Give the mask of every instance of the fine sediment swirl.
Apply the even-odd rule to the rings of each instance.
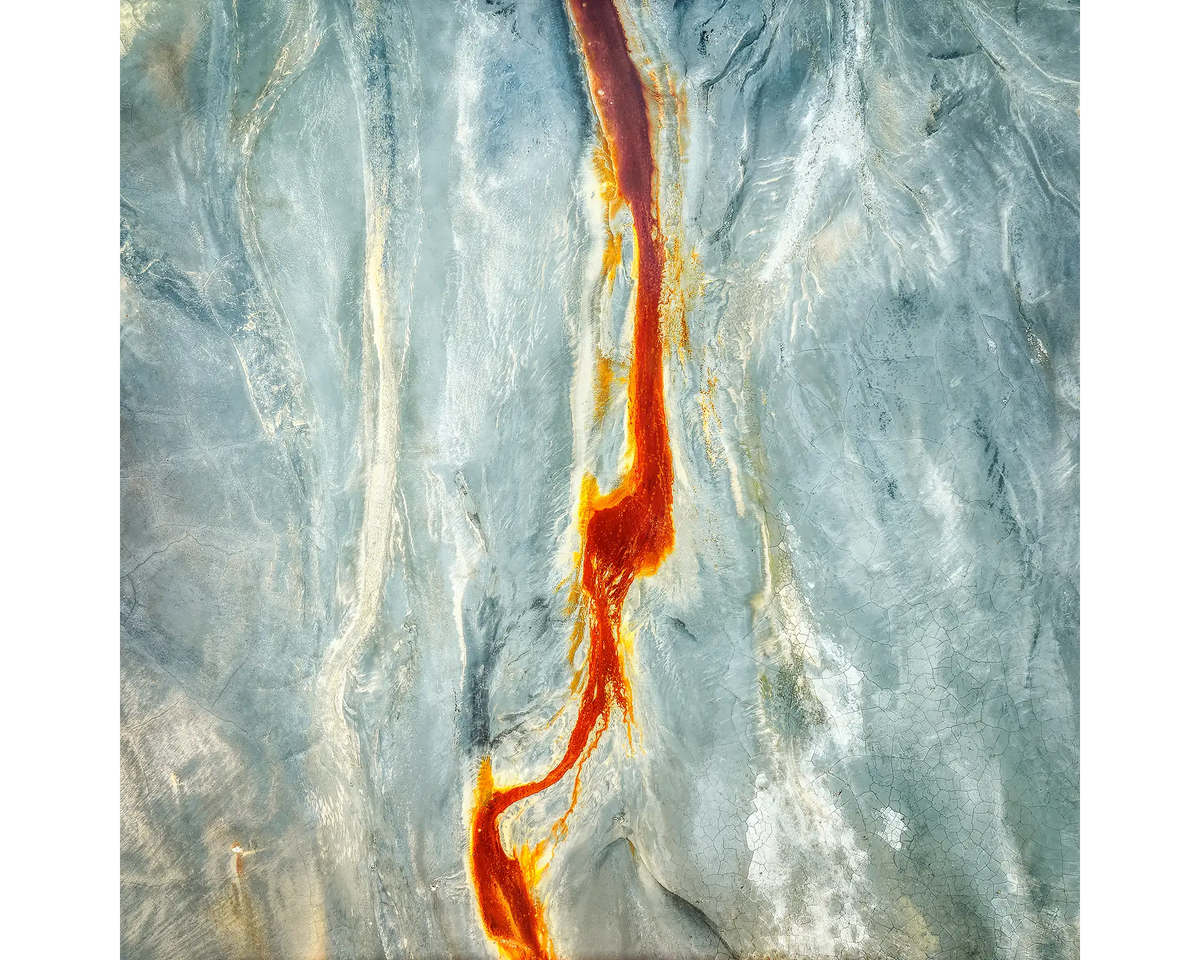
[[[660,229],[650,117],[642,79],[629,51],[625,30],[614,0],[566,0],[589,77],[592,101],[615,177],[618,199],[628,206],[633,221],[636,295],[628,390],[626,470],[615,489],[601,495],[594,476],[584,476],[580,507],[582,616],[589,640],[577,716],[562,758],[539,780],[498,790],[493,783],[490,758],[485,757],[479,773],[469,831],[469,862],[484,928],[507,960],[546,960],[554,956],[542,906],[533,893],[538,871],[531,858],[509,855],[501,841],[498,821],[513,805],[556,784],[591,753],[608,726],[614,704],[628,723],[632,721],[630,689],[621,648],[621,624],[624,601],[636,577],[652,575],[673,547],[672,489],[673,477],[664,400],[662,297],[667,252]],[[556,836],[565,830],[566,814],[555,828]]]

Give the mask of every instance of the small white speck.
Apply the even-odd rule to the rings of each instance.
[[[889,806],[880,811],[884,821],[884,830],[876,834],[896,850],[901,850],[901,837],[908,829],[901,814]]]

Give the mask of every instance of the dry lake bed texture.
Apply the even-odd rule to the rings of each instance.
[[[825,960],[1067,960],[1079,957],[1078,3],[923,0],[121,0],[121,955],[128,960]]]

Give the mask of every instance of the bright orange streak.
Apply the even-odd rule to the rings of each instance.
[[[586,758],[607,728],[614,703],[631,719],[630,690],[619,645],[623,604],[635,578],[652,574],[673,548],[672,488],[673,478],[664,400],[663,343],[660,314],[665,252],[659,225],[650,119],[641,79],[628,50],[625,32],[613,0],[567,0],[588,69],[593,103],[615,168],[618,193],[632,213],[635,234],[636,294],[633,347],[628,384],[629,468],[614,491],[595,496],[595,479],[587,477],[582,495],[583,524],[582,579],[589,644],[578,714],[562,759],[538,781],[498,791],[493,786],[490,758],[481,765],[470,832],[470,865],[485,930],[507,960],[549,960],[554,956],[541,906],[530,889],[538,871],[506,853],[499,836],[498,818],[514,804],[558,783],[567,771]]]

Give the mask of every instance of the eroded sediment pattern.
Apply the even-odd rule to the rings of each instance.
[[[404,3],[378,0],[126,1],[122,2],[122,943],[127,958],[664,957],[1061,958],[1078,956],[1078,17],[1074,4],[540,0]]]

